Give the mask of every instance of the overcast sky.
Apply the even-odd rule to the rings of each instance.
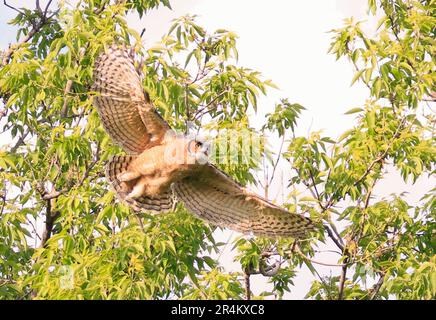
[[[129,17],[129,25],[139,32],[145,27],[145,47],[153,46],[168,29],[173,19],[189,13],[199,15],[198,22],[210,32],[221,27],[238,33],[239,64],[262,72],[264,76],[279,86],[280,90],[271,90],[268,97],[259,99],[259,113],[252,117],[254,125],[262,123],[264,113],[271,112],[276,101],[285,96],[292,102],[300,103],[307,108],[298,124],[296,135],[307,135],[309,131],[320,130],[335,139],[343,132],[353,126],[354,117],[343,115],[347,110],[363,105],[368,97],[368,91],[366,87],[358,83],[351,87],[350,85],[354,72],[352,65],[344,60],[336,61],[334,56],[327,54],[331,36],[327,31],[342,26],[344,18],[353,16],[357,19],[366,19],[366,0],[321,0],[315,1],[291,0],[238,0],[186,0],[182,1],[172,1],[173,11],[164,8],[152,11],[141,20],[134,16]],[[421,179],[414,185],[404,184],[398,174],[391,173],[385,183],[375,190],[380,197],[395,192],[412,191],[411,201],[417,201],[430,187],[429,180]],[[0,16],[1,35],[0,40],[0,48],[5,48],[9,42],[14,42],[15,31],[4,23],[15,14],[1,5]],[[294,299],[304,298],[313,277],[308,270],[303,270],[298,275],[291,293],[285,297]],[[221,263],[229,270],[239,271],[239,265],[232,262],[232,256],[227,248],[221,256]],[[265,280],[260,276],[255,276],[254,291],[256,295],[265,289]],[[318,267],[323,275],[339,274],[338,268]],[[337,256],[326,254],[317,256],[318,260],[336,263]],[[217,236],[225,241],[235,234],[228,231],[217,232]],[[285,178],[290,168],[282,163],[281,169]],[[11,1],[10,4],[24,4],[30,1]],[[272,195],[279,193],[277,189],[280,184],[276,182]],[[0,145],[7,142],[0,137]],[[277,143],[271,141],[272,145],[278,148]]]

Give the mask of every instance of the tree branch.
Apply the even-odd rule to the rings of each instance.
[[[68,189],[63,189],[59,191],[58,191],[53,188],[53,190],[49,193],[44,194],[42,197],[43,200],[51,200],[57,198],[61,195],[68,191]]]
[[[3,55],[2,64],[3,67],[8,64],[14,52],[22,45],[30,41],[35,34],[40,31],[43,26],[58,12],[56,11],[51,15],[47,17],[48,10],[52,0],[50,0],[40,18],[41,18],[38,23],[33,22],[32,24],[33,26],[27,35],[21,39],[18,43],[13,46],[9,46],[8,50],[5,51]],[[22,14],[24,14],[23,12],[7,4],[5,0],[4,1],[4,5]],[[39,5],[39,1],[37,1],[36,6],[36,10],[41,13]]]
[[[345,286],[345,282],[347,279],[346,274],[347,276],[347,271],[349,263],[350,258],[350,254],[347,248],[344,249],[344,254],[345,258],[344,260],[344,264],[342,267],[341,275],[340,278],[339,289],[338,300],[343,300],[344,290]]]
[[[244,274],[245,292],[245,299],[247,300],[251,300],[251,296],[250,281],[250,274],[247,269]]]
[[[374,300],[377,296],[384,282],[385,277],[385,273],[382,273],[378,281],[374,287],[372,293],[370,297],[370,300]]]
[[[52,234],[54,223],[61,213],[57,211],[56,212],[52,212],[52,206],[51,199],[47,201],[46,211],[46,215],[45,228],[42,235],[42,238],[40,248],[45,247],[45,246],[47,242],[50,238]]]

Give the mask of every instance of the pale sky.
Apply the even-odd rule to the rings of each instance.
[[[352,108],[362,106],[369,95],[366,87],[359,83],[350,86],[354,71],[352,65],[344,60],[336,61],[334,56],[327,54],[331,36],[328,31],[342,26],[343,19],[353,16],[357,19],[366,19],[366,8],[367,0],[321,0],[315,1],[291,0],[273,0],[269,1],[253,0],[186,0],[182,1],[172,0],[173,11],[165,8],[152,11],[141,20],[134,16],[129,17],[129,25],[140,32],[144,26],[146,30],[144,37],[146,48],[155,44],[168,29],[173,19],[189,13],[198,15],[198,23],[210,31],[220,28],[228,29],[238,34],[239,65],[261,71],[266,78],[273,80],[280,90],[270,90],[269,95],[259,100],[259,113],[251,117],[255,126],[263,122],[263,115],[271,110],[280,98],[288,97],[290,101],[302,104],[307,110],[303,112],[296,131],[296,135],[307,135],[309,131],[321,130],[334,139],[354,125],[354,117],[343,113]],[[428,179],[420,179],[415,185],[405,184],[399,176],[393,173],[376,190],[379,196],[408,191],[412,193],[410,201],[417,202],[432,185]],[[303,269],[294,281],[295,285],[285,299],[302,299],[307,292],[314,277],[307,269]],[[8,42],[14,42],[14,32],[10,26],[5,26],[5,21],[15,14],[1,5],[0,22],[3,37],[0,38],[0,48],[4,48]],[[233,262],[230,243],[219,259],[223,266],[229,271],[240,271],[238,264]],[[262,290],[267,290],[265,280],[262,276],[254,276],[252,281],[254,293],[259,294]],[[336,275],[340,272],[339,268],[317,266],[317,270],[324,275]],[[315,259],[325,262],[337,263],[337,256],[330,254],[318,254]],[[218,231],[216,236],[223,241],[236,234],[229,231]],[[282,163],[281,169],[285,178],[289,172],[289,167]],[[277,189],[280,182],[276,181],[272,194],[278,194]],[[28,3],[28,1],[11,1],[10,4]],[[271,143],[278,149],[277,139],[272,139]],[[0,135],[0,145],[7,142]]]

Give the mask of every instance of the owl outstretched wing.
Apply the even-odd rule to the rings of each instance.
[[[172,187],[175,194],[184,203],[187,208],[200,218],[219,226],[226,227],[244,233],[252,233],[259,236],[304,238],[314,226],[311,220],[301,215],[289,212],[248,191],[211,164],[199,166],[197,172],[182,180],[174,183]],[[147,94],[143,91],[139,74],[135,68],[133,59],[125,48],[112,46],[96,60],[94,75],[94,83],[92,89],[97,92],[94,100],[104,127],[114,141],[122,146],[124,150],[132,155],[140,154],[145,150],[162,143],[166,133],[171,129],[154,108]],[[138,210],[144,210],[164,211],[169,210],[172,205],[172,195],[168,192],[155,198],[143,197],[129,204]],[[132,158],[128,156],[114,158],[109,162],[106,173],[113,186],[122,199],[125,192],[117,179],[117,172],[126,167]]]
[[[265,199],[248,191],[223,172],[210,164],[201,167],[196,174],[173,184],[173,189],[178,199],[184,203],[186,208],[200,218],[213,224],[224,227],[246,234],[252,233],[257,236],[262,236],[274,238],[282,237],[305,238],[308,232],[314,229],[314,223],[309,219],[299,214],[293,213],[271,203]]]
[[[154,108],[147,93],[144,92],[141,84],[140,75],[135,68],[133,59],[125,48],[114,45],[98,57],[95,64],[94,73],[94,82],[91,89],[97,93],[94,97],[94,103],[97,107],[101,119],[104,127],[115,143],[119,145],[127,152],[131,154],[138,154],[152,146],[160,144],[170,127]]]

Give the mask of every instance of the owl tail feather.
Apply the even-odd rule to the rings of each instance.
[[[150,197],[143,195],[138,198],[127,198],[127,195],[131,192],[138,179],[127,182],[122,182],[118,179],[119,175],[127,171],[130,163],[136,158],[136,156],[122,155],[118,155],[111,158],[106,165],[105,174],[111,185],[116,192],[118,197],[121,201],[125,202],[136,211],[151,211],[155,212],[170,211],[173,207],[173,199],[171,191],[164,193],[158,196]]]

